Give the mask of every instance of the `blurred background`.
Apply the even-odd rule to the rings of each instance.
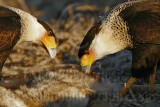
[[[108,11],[109,8],[112,7],[117,4],[128,0],[57,0],[59,1],[53,0],[13,0],[15,1],[9,0],[0,0],[0,3],[3,5],[7,5],[15,7],[20,8],[33,14],[43,19],[48,21],[52,21],[61,17],[62,13],[67,14],[67,12],[72,10],[73,12],[77,10],[81,11],[81,12],[86,10],[94,12],[104,12]],[[83,6],[85,5],[90,5],[89,7]],[[75,8],[76,6],[76,10]]]

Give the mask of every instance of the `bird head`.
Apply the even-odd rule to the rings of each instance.
[[[20,33],[20,37],[18,42],[26,41],[31,42],[37,43],[38,44],[42,46],[46,49],[49,54],[51,58],[54,58],[57,52],[57,43],[56,38],[52,30],[47,23],[38,19],[34,16],[29,13],[28,13],[24,11],[13,7],[7,6],[1,6],[1,11],[3,12],[2,16],[11,18],[13,17],[15,24],[19,25],[18,24],[20,23],[21,24]]]
[[[96,53],[92,48],[93,41],[95,40],[96,34],[99,32],[100,28],[99,30],[100,23],[99,23],[93,27],[88,31],[81,44],[79,49],[78,56],[80,61],[81,67],[82,65],[82,69],[85,73],[89,74],[90,72],[90,68],[93,63],[96,59],[97,57]]]
[[[127,48],[129,48],[132,46],[132,42],[130,36],[127,35],[127,32],[124,36],[123,34],[125,33],[120,33],[119,29],[114,29],[113,26],[111,27],[109,22],[108,23],[105,21],[101,21],[94,26],[88,31],[81,44],[79,49],[78,56],[80,60],[80,63],[83,69],[86,73],[90,73],[90,68],[94,61],[103,57],[107,55],[113,54],[118,52]],[[124,31],[125,26],[122,26],[122,30]]]

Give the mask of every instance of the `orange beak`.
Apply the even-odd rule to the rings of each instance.
[[[47,51],[52,59],[53,58],[55,57],[57,53],[57,48],[56,50],[57,46],[56,40],[54,36],[48,36],[48,33],[44,33],[46,34],[40,38],[40,40],[43,44],[45,47],[44,47]]]
[[[92,64],[93,63],[96,56],[94,52],[90,50],[89,51],[88,53],[83,55],[80,59],[80,63],[82,67],[82,69],[85,73],[89,74],[90,72],[90,68]]]

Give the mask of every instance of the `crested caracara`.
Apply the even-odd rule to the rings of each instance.
[[[0,71],[2,71],[2,69],[3,65],[10,54],[14,46],[19,42],[26,41],[30,41],[38,44],[42,46],[46,49],[52,59],[56,54],[56,48],[57,46],[56,42],[56,38],[51,28],[44,22],[40,20],[28,13],[16,8],[7,6],[0,6]]]
[[[127,49],[131,50],[132,54],[132,59],[131,76],[127,83],[126,84],[122,89],[119,94],[120,96],[124,95],[127,90],[136,82],[137,78],[148,76],[150,77],[150,91],[152,92],[154,89],[155,75],[157,67],[157,65],[160,59],[160,1],[158,0],[133,0],[135,1],[131,1],[120,4],[114,8],[111,12],[103,17],[103,19],[90,29],[84,38],[80,46],[78,56],[80,60],[81,65],[85,68],[86,72],[90,72],[86,69],[91,66],[94,61],[101,58],[106,55],[113,54],[125,49]]]

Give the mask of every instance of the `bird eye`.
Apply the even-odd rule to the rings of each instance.
[[[53,35],[52,31],[48,31],[48,35],[51,36]]]
[[[85,55],[86,53],[88,56],[89,52],[90,51],[85,51]]]

